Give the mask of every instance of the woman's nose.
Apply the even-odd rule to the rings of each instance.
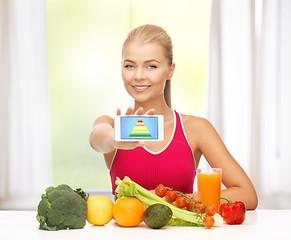
[[[141,80],[146,78],[146,76],[145,72],[143,68],[137,68],[135,77],[137,81],[138,80]]]

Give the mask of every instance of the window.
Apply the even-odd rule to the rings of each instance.
[[[88,189],[109,189],[111,185],[109,174],[102,155],[93,151],[89,144],[89,136],[94,119],[101,114],[107,114],[113,117],[118,107],[124,110],[131,105],[131,101],[123,87],[120,71],[121,67],[121,48],[126,35],[132,28],[147,23],[159,25],[165,29],[172,38],[174,49],[174,61],[176,65],[176,70],[172,82],[172,107],[182,113],[188,114],[203,115],[205,106],[209,32],[210,10],[211,1],[187,0],[183,1],[149,0],[145,1],[139,0],[116,1],[110,0],[61,0],[47,0],[47,31],[48,71],[50,100],[52,167],[52,174],[53,184],[67,183],[73,187],[80,187]]]

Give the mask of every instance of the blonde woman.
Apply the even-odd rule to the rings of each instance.
[[[175,68],[173,61],[173,55],[171,39],[165,30],[155,25],[144,25],[132,30],[128,35],[123,45],[122,52],[122,76],[125,88],[130,96],[134,99],[134,106],[127,109],[126,115],[143,114],[149,115],[155,114],[164,116],[164,141],[158,142],[114,142],[114,121],[111,117],[103,115],[95,120],[90,138],[90,144],[95,151],[103,153],[105,161],[110,172],[112,183],[112,191],[114,195],[116,186],[114,182],[117,176],[121,178],[127,176],[149,190],[153,190],[157,185],[161,184],[194,196],[197,200],[197,195],[193,193],[193,187],[196,171],[202,153],[212,168],[222,168],[222,181],[226,189],[222,190],[222,196],[235,200],[243,201],[248,209],[255,209],[257,205],[257,196],[253,185],[245,172],[230,154],[216,131],[209,121],[203,118],[190,115],[181,114],[171,108],[170,84]],[[118,109],[116,114],[120,115],[122,111]]]

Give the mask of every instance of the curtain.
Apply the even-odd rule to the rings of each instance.
[[[33,0],[21,1],[23,0],[0,0],[0,134],[0,207],[5,200],[9,200],[42,192],[50,183],[50,152],[49,139],[48,90],[46,66],[45,21],[45,1]]]
[[[212,7],[210,42],[210,48],[208,116],[210,120],[216,128],[233,156],[245,170],[253,182],[259,195],[259,205],[263,206],[264,200],[275,195],[290,200],[291,194],[291,173],[291,125],[291,44],[291,1],[285,0],[278,1],[274,0],[247,1],[237,0],[214,0]],[[278,206],[267,206],[281,208],[291,207],[286,202]]]

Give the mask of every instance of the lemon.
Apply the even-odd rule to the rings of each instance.
[[[114,204],[113,204],[112,200],[107,197],[103,196],[95,196],[88,198],[87,203],[87,214],[86,214],[88,222],[94,225],[104,225],[110,222],[113,216],[113,208]]]

